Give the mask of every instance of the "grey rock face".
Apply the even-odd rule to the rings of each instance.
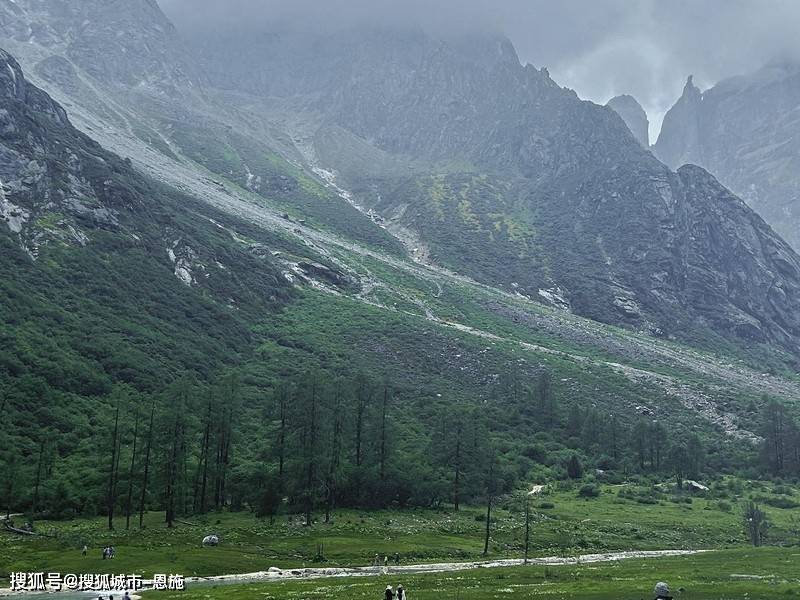
[[[47,94],[26,80],[18,63],[6,52],[0,49],[0,236],[22,247],[32,259],[37,259],[52,249],[58,249],[57,256],[47,255],[52,260],[63,259],[66,249],[85,252],[84,261],[99,257],[119,258],[128,253],[136,255],[137,275],[149,282],[157,281],[167,272],[188,286],[203,288],[203,292],[229,305],[271,302],[288,287],[269,254],[257,260],[248,253],[245,246],[231,241],[228,233],[220,236],[215,225],[186,207],[187,197],[158,186],[135,171],[129,162],[105,150],[71,125],[63,108]],[[33,262],[20,268],[37,269]]]
[[[653,149],[657,156],[670,167],[677,168],[684,164],[694,164],[703,165],[703,149],[701,145],[700,124],[703,96],[700,90],[693,84],[693,77],[689,75],[681,96],[674,106],[665,115],[661,131]]]
[[[800,66],[795,64],[775,64],[748,75],[727,79],[702,93],[689,83],[683,95],[665,117],[661,133],[654,149],[659,158],[674,168],[687,162],[706,167],[766,219],[795,249],[800,248],[800,121],[797,117],[797,108],[800,103]]]
[[[259,63],[242,59],[251,42],[226,39],[225,51],[206,38],[202,42],[212,85],[290,101],[295,110],[321,115],[323,126],[334,126],[361,140],[360,156],[371,146],[377,156],[410,157],[417,165],[414,175],[360,176],[358,167],[347,166],[349,182],[377,199],[363,202],[405,228],[416,232],[435,258],[475,277],[538,297],[538,290],[560,289],[572,311],[602,321],[623,324],[667,335],[685,335],[701,328],[752,343],[773,342],[797,352],[800,324],[795,314],[800,307],[798,257],[755,213],[700,168],[685,168],[674,174],[654,157],[613,110],[580,100],[572,91],[559,87],[545,70],[521,65],[509,41],[492,37],[437,40],[418,33],[366,34],[348,33],[308,41],[299,53],[291,40],[282,51],[279,36],[267,37],[257,55],[272,57]],[[702,95],[689,79],[680,106],[669,119],[682,119],[690,135]],[[355,159],[340,145],[325,157],[336,170]],[[639,112],[639,136],[647,121]]]
[[[613,110],[621,117],[635,137],[643,147],[649,148],[649,123],[646,112],[644,110],[635,98],[629,95],[619,95],[609,100],[606,105]]]
[[[69,60],[92,77],[109,85],[124,85],[141,90],[173,93],[177,89],[192,85],[193,75],[174,27],[161,11],[155,0],[17,0],[0,0],[0,39],[44,48],[52,55],[61,56]]]
[[[281,139],[296,140],[298,153],[318,150],[320,139],[331,135],[330,152],[320,152],[323,167],[343,172],[361,204],[409,231],[441,262],[479,279],[538,298],[540,290],[558,290],[564,305],[588,317],[668,335],[687,335],[700,326],[722,336],[779,344],[798,352],[797,257],[756,215],[701,170],[670,171],[639,143],[616,112],[579,99],[575,93],[557,85],[545,70],[521,64],[511,43],[496,36],[465,36],[439,40],[417,31],[350,31],[314,36],[288,34],[260,35],[220,34],[192,42],[201,66],[184,68],[178,39],[160,19],[151,1],[137,0],[138,9],[120,8],[117,15],[95,6],[102,19],[81,29],[72,3],[19,1],[28,16],[42,14],[42,36],[63,60],[40,61],[36,71],[88,98],[70,64],[111,87],[136,91],[152,82],[182,84],[181,72],[203,72],[203,81],[240,107],[258,106],[273,128],[294,120],[304,125],[299,137],[287,127]],[[684,113],[694,114],[700,91],[688,82]],[[186,283],[200,279],[202,256],[193,256]],[[115,27],[130,26],[118,48],[113,48]],[[393,165],[377,176],[371,168],[379,162]],[[134,48],[145,49],[144,56],[126,60]],[[221,110],[219,105],[206,105],[207,115]],[[112,59],[93,55],[100,47]],[[282,112],[267,113],[276,104]]]

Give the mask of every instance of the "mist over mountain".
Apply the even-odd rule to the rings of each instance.
[[[723,183],[739,194],[796,248],[800,247],[800,180],[797,176],[800,132],[797,108],[800,103],[800,62],[784,62],[771,64],[751,73],[724,80],[703,92],[689,78],[681,96],[665,117],[662,130],[653,151],[666,163],[674,167],[686,163],[698,164],[715,173]]]
[[[693,548],[765,558],[765,573],[774,573],[778,550],[729,549],[730,545],[763,542],[757,501],[778,517],[769,538],[790,548],[795,541],[793,486],[800,474],[800,256],[754,209],[791,233],[769,208],[777,190],[793,198],[798,72],[786,62],[704,91],[689,78],[654,147],[648,144],[658,102],[687,55],[698,61],[698,80],[727,69],[755,42],[754,60],[788,47],[788,3],[758,22],[775,31],[754,32],[723,60],[717,43],[732,39],[719,25],[742,25],[756,4],[736,1],[720,19],[708,19],[713,2],[490,3],[202,1],[156,0],[0,0],[0,467],[1,528],[0,557],[11,557],[13,569],[70,569],[81,546],[118,544],[125,565],[149,578],[154,567],[201,577],[270,568],[257,584],[237,580],[245,596],[262,584],[290,587],[363,561],[364,547],[401,560],[469,560],[557,550],[572,570],[576,550]],[[774,577],[734,580],[739,591],[773,584]],[[533,485],[536,495],[536,532],[529,540]],[[282,569],[287,565],[324,563],[323,570]],[[203,592],[223,598],[226,578]],[[783,595],[793,583],[787,579],[769,589]],[[86,559],[87,568],[117,564]],[[12,524],[20,514],[37,526]]]
[[[522,64],[512,43],[502,34],[470,32],[439,34],[395,23],[390,29],[366,22],[325,31],[298,31],[292,28],[261,29],[235,24],[212,33],[195,28],[179,36],[153,3],[142,0],[141,10],[97,11],[87,26],[84,12],[54,8],[46,12],[35,2],[11,9],[16,15],[15,38],[45,16],[55,34],[37,45],[55,52],[45,60],[23,49],[39,73],[48,75],[45,65],[64,59],[91,78],[145,94],[137,111],[170,149],[192,157],[213,171],[269,198],[284,185],[263,152],[274,152],[317,172],[329,173],[351,201],[377,217],[412,251],[423,253],[428,261],[454,268],[474,278],[565,307],[581,315],[669,336],[687,336],[698,326],[753,343],[773,342],[795,349],[798,258],[735,199],[710,204],[727,193],[710,178],[692,169],[674,175],[648,152],[614,111],[579,99],[573,91],[560,87],[546,70]],[[116,38],[119,28],[148,51],[122,61],[92,62],[89,49]],[[339,224],[335,209],[319,222],[349,230],[358,219]],[[228,148],[218,159],[209,154],[212,139],[223,139]],[[243,124],[262,123],[267,137],[251,136]],[[50,79],[68,93],[78,74],[69,81]],[[124,101],[119,94],[107,108],[113,112]],[[185,97],[182,109],[165,97]],[[338,215],[354,210],[344,201]]]
[[[753,0],[728,1],[722,11],[714,0],[681,0],[674,2],[613,0],[602,4],[581,0],[560,2],[511,0],[506,2],[439,0],[434,4],[417,0],[400,3],[387,1],[335,0],[328,2],[272,0],[236,0],[220,3],[210,0],[164,0],[163,9],[184,33],[199,29],[208,34],[232,28],[259,31],[275,29],[325,33],[360,25],[403,28],[416,27],[438,36],[474,32],[502,34],[510,38],[524,63],[547,67],[560,84],[575,89],[581,97],[603,104],[616,95],[630,94],[637,98],[651,118],[651,139],[656,140],[662,118],[682,88],[687,73],[693,73],[703,86],[757,68],[771,61],[800,59],[800,50],[794,28],[800,9],[792,0],[771,1],[768,10]]]
[[[636,99],[629,95],[620,95],[611,99],[606,105],[611,108],[620,115],[636,138],[644,148],[649,148],[649,122],[646,113]]]

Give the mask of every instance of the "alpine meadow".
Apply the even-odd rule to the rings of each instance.
[[[441,600],[528,599],[768,599],[800,596],[800,262],[797,221],[800,49],[792,26],[800,15],[794,4],[701,0],[671,4],[639,0],[364,2],[360,0],[0,0],[0,597],[45,598]]]

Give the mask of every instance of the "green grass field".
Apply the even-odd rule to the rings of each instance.
[[[264,570],[270,567],[331,566],[358,566],[370,563],[375,553],[391,556],[400,553],[403,563],[472,560],[482,557],[484,526],[482,507],[467,507],[456,513],[451,510],[364,511],[338,510],[331,525],[318,522],[309,528],[301,526],[301,517],[280,516],[273,525],[248,513],[221,513],[190,519],[191,525],[181,523],[172,529],[165,529],[162,513],[148,513],[143,531],[134,525],[129,532],[124,529],[124,518],[117,521],[117,531],[108,532],[104,518],[37,523],[37,530],[56,537],[32,538],[0,532],[0,577],[7,578],[10,571],[107,572],[139,573],[145,576],[167,571],[193,577]],[[579,499],[575,487],[562,486],[534,502],[531,554],[540,556],[567,555],[617,550],[738,548],[746,544],[738,499],[725,489],[714,489],[709,498],[677,499],[646,487],[606,485],[597,499]],[[519,505],[507,500],[495,513],[489,557],[516,558],[522,555],[524,523]],[[797,508],[765,507],[773,524],[769,539],[771,543],[796,544],[800,542]],[[778,498],[766,484],[752,484],[747,494]],[[218,548],[202,548],[202,536],[217,532],[223,541]],[[99,548],[111,543],[117,548],[117,559],[102,561]],[[90,547],[89,557],[80,556],[83,543]],[[321,544],[325,560],[315,557]]]
[[[800,548],[741,548],[685,557],[661,558],[554,567],[526,566],[407,577],[401,581],[393,575],[364,578],[340,578],[239,585],[197,585],[182,593],[151,592],[144,595],[145,600],[201,599],[206,600],[298,599],[376,600],[381,598],[385,585],[403,583],[411,600],[470,600],[546,598],[556,600],[635,600],[650,598],[655,583],[662,580],[668,582],[677,600],[759,599],[800,597]]]

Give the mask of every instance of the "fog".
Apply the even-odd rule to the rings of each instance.
[[[183,32],[196,33],[229,25],[257,28],[289,27],[322,30],[371,23],[421,26],[432,33],[449,34],[473,30],[486,30],[505,33],[514,43],[523,62],[547,67],[556,82],[576,90],[580,96],[603,104],[616,94],[631,93],[645,107],[651,122],[651,140],[656,137],[663,115],[679,95],[688,73],[702,89],[726,77],[750,71],[769,62],[800,58],[800,37],[796,34],[800,5],[796,0],[629,0],[415,0],[273,0],[159,0],[163,10]]]

